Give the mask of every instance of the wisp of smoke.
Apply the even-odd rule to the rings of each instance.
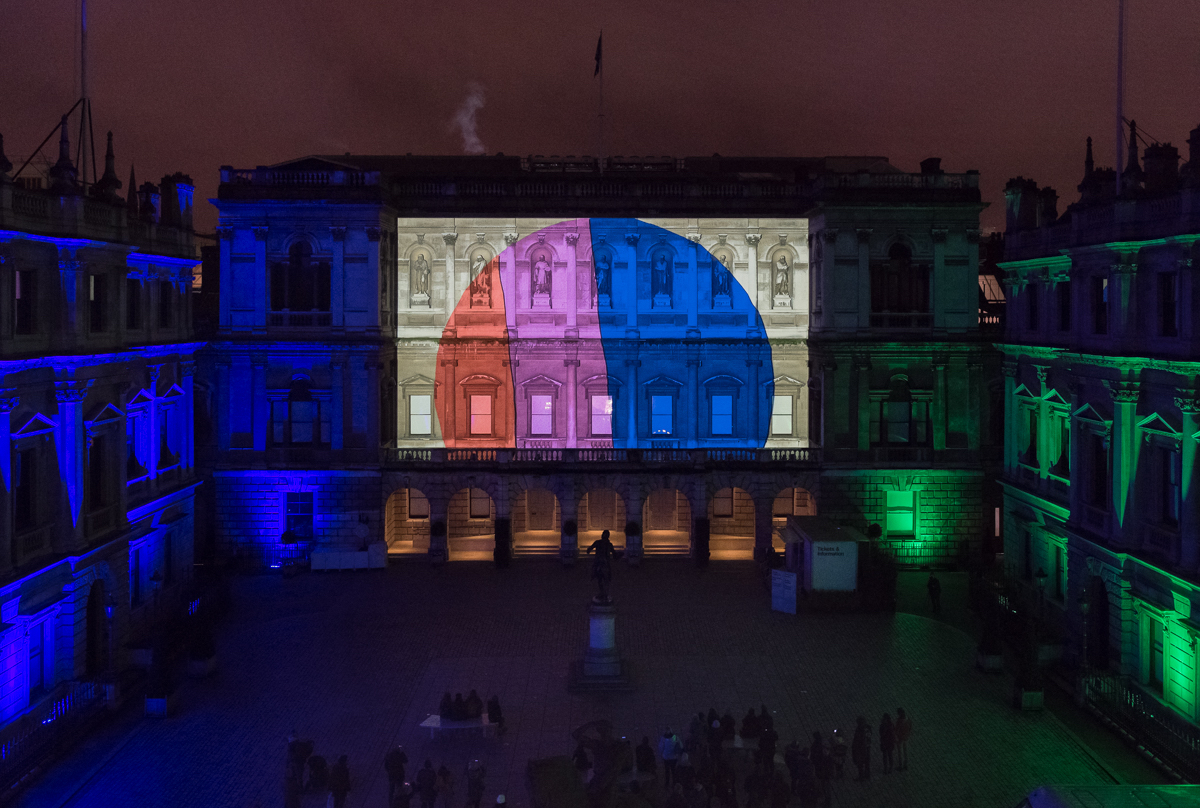
[[[477,133],[477,126],[476,117],[478,112],[485,104],[484,86],[478,82],[472,81],[468,86],[468,94],[455,112],[450,128],[459,132],[462,142],[463,151],[468,154],[476,155],[485,153],[485,148]]]

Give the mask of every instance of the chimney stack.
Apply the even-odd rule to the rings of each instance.
[[[161,221],[161,197],[158,186],[148,182],[142,184],[138,192],[138,204],[141,220],[157,224]]]
[[[1145,187],[1147,194],[1162,195],[1175,193],[1179,187],[1179,151],[1169,143],[1147,145],[1144,154],[1144,167]]]
[[[77,176],[77,171],[70,158],[70,149],[68,133],[68,117],[63,114],[61,122],[60,147],[58,161],[49,170],[51,181],[51,191],[60,196],[73,195],[78,193]]]
[[[1038,188],[1037,183],[1019,176],[1009,180],[1005,187],[1006,207],[1006,232],[1029,229],[1037,226]]]

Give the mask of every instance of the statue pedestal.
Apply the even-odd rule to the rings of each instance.
[[[588,608],[589,630],[589,643],[583,658],[572,663],[569,680],[569,691],[574,693],[585,692],[616,692],[632,690],[628,665],[619,655],[616,648],[616,610],[613,602],[600,603],[593,599]]]
[[[713,309],[723,309],[732,310],[732,303],[731,296],[726,294],[716,294],[713,298]]]
[[[672,297],[664,293],[659,293],[654,295],[652,301],[652,309],[670,309],[672,306]]]
[[[784,294],[776,294],[774,297],[774,309],[791,309],[791,296]]]
[[[539,292],[532,295],[532,308],[547,309],[551,308],[551,299],[549,294],[543,292]]]
[[[410,307],[430,307],[430,296],[423,292],[417,292],[411,296],[410,303]]]

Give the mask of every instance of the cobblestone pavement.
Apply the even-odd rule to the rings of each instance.
[[[125,722],[127,732],[106,753],[91,747],[63,762],[56,794],[49,784],[26,793],[23,806],[170,806],[174,808],[266,808],[280,805],[285,738],[293,728],[330,760],[347,753],[354,783],[347,808],[385,806],[387,785],[380,761],[390,743],[406,745],[412,771],[426,759],[449,764],[459,778],[458,801],[464,799],[463,772],[467,760],[479,757],[489,769],[485,805],[504,792],[513,806],[528,805],[523,773],[528,758],[571,753],[570,729],[601,716],[636,741],[685,724],[697,709],[730,710],[740,719],[748,707],[765,704],[774,712],[781,743],[851,726],[860,713],[877,726],[881,712],[904,706],[915,719],[909,771],[882,776],[876,747],[871,783],[836,782],[836,806],[1012,806],[1040,783],[1109,783],[1104,771],[1052,715],[1015,712],[1008,704],[1010,679],[980,675],[972,668],[973,640],[952,627],[915,615],[785,615],[769,612],[767,593],[751,563],[724,562],[700,571],[682,561],[656,561],[637,569],[617,568],[613,594],[618,610],[618,645],[634,666],[635,692],[609,696],[571,696],[566,689],[568,666],[586,644],[586,603],[592,592],[586,564],[568,570],[538,559],[498,572],[485,563],[459,563],[437,570],[413,562],[373,571],[237,579],[233,615],[218,638],[221,670],[213,679],[185,684],[176,717]],[[446,692],[471,690],[500,696],[510,730],[500,739],[430,739],[419,726]],[[324,795],[305,795],[305,808],[324,807]]]

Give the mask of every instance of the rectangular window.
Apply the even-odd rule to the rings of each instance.
[[[1056,439],[1057,445],[1053,447],[1054,459],[1052,466],[1053,473],[1062,478],[1069,479],[1070,475],[1070,451],[1071,447],[1070,426],[1071,420],[1065,412],[1059,415],[1054,416],[1052,429],[1050,435]]]
[[[1093,277],[1092,282],[1092,299],[1093,333],[1097,335],[1104,335],[1108,333],[1108,277]]]
[[[492,397],[488,395],[470,395],[470,435],[492,435]]]
[[[174,323],[175,289],[173,284],[165,280],[159,281],[159,328],[171,328]]]
[[[104,332],[107,327],[107,276],[96,274],[89,274],[88,279],[89,287],[88,291],[89,329],[92,333]]]
[[[1107,508],[1109,499],[1109,455],[1104,436],[1094,432],[1087,435],[1088,458],[1088,476],[1089,480],[1088,497],[1089,504],[1101,508]]]
[[[916,491],[893,491],[886,491],[886,527],[889,535],[902,534],[911,534],[915,533],[916,511]]]
[[[532,435],[553,435],[553,408],[552,395],[532,395],[531,400],[531,407],[530,430]]]
[[[591,400],[591,435],[596,436],[612,436],[612,423],[613,403],[612,396],[606,395],[592,395]]]
[[[421,492],[414,489],[407,489],[408,495],[408,500],[407,511],[409,519],[428,519],[430,515],[429,501]]]
[[[129,580],[130,602],[133,607],[139,606],[142,602],[142,593],[141,584],[142,578],[141,571],[142,549],[138,548],[130,552],[129,569]]]
[[[293,400],[289,402],[290,409],[291,445],[298,445],[311,444],[313,439],[315,407],[316,403],[312,401]]]
[[[733,435],[733,397],[729,395],[716,395],[711,398],[711,416],[712,420],[711,429],[713,435]]]
[[[1164,672],[1164,636],[1163,625],[1156,620],[1150,618],[1150,669],[1148,678],[1150,686],[1159,693],[1163,692]]]
[[[34,271],[30,270],[19,270],[14,273],[15,283],[14,332],[20,335],[28,335],[36,332],[36,287]]]
[[[35,492],[37,476],[36,450],[31,448],[16,453],[13,471],[14,481],[14,527],[17,533],[36,527],[36,503]]]
[[[1060,601],[1064,600],[1066,571],[1064,557],[1064,548],[1056,543],[1053,550],[1054,568],[1053,572],[1054,584],[1054,596],[1056,600]]]
[[[1159,327],[1161,336],[1174,337],[1178,335],[1178,313],[1177,272],[1164,272],[1158,274]]]
[[[143,327],[142,318],[142,285],[140,280],[129,277],[126,281],[126,330],[139,330]]]
[[[409,400],[410,425],[409,430],[411,435],[432,435],[432,420],[431,405],[432,397],[428,395],[410,395]]]
[[[1161,502],[1161,523],[1168,526],[1175,526],[1179,524],[1181,504],[1180,465],[1180,456],[1178,452],[1163,448],[1159,452],[1160,456]]]
[[[314,531],[314,494],[310,492],[302,492],[292,493],[288,492],[286,496],[286,519],[285,530],[291,533],[294,538],[301,541],[308,541],[313,539]]]
[[[1062,281],[1057,284],[1056,290],[1058,314],[1058,330],[1061,332],[1067,332],[1071,330],[1072,326],[1072,314],[1071,281]]]
[[[666,396],[656,395],[651,397],[651,431],[653,435],[663,435],[668,436],[673,434],[673,396]]]
[[[1033,331],[1039,330],[1039,306],[1038,291],[1037,287],[1031,284],[1027,288],[1025,292],[1027,299],[1027,329]]]
[[[729,518],[733,516],[733,488],[727,488],[718,491],[714,497],[713,504],[713,515],[717,518]]]
[[[793,435],[793,397],[789,395],[775,395],[772,402],[771,431],[772,435]]]
[[[32,627],[29,632],[29,655],[28,659],[29,689],[31,700],[42,693],[45,688],[45,665],[44,656],[45,634],[45,623],[41,622]]]
[[[1038,462],[1038,410],[1034,407],[1029,407],[1024,409],[1024,446],[1021,455],[1021,461],[1027,464],[1036,466]]]
[[[912,409],[911,402],[907,401],[882,401],[884,415],[885,429],[885,442],[891,444],[904,444],[910,442],[910,428]]]
[[[488,494],[483,489],[470,489],[470,503],[469,518],[476,519],[487,519],[491,517],[491,500]]]

